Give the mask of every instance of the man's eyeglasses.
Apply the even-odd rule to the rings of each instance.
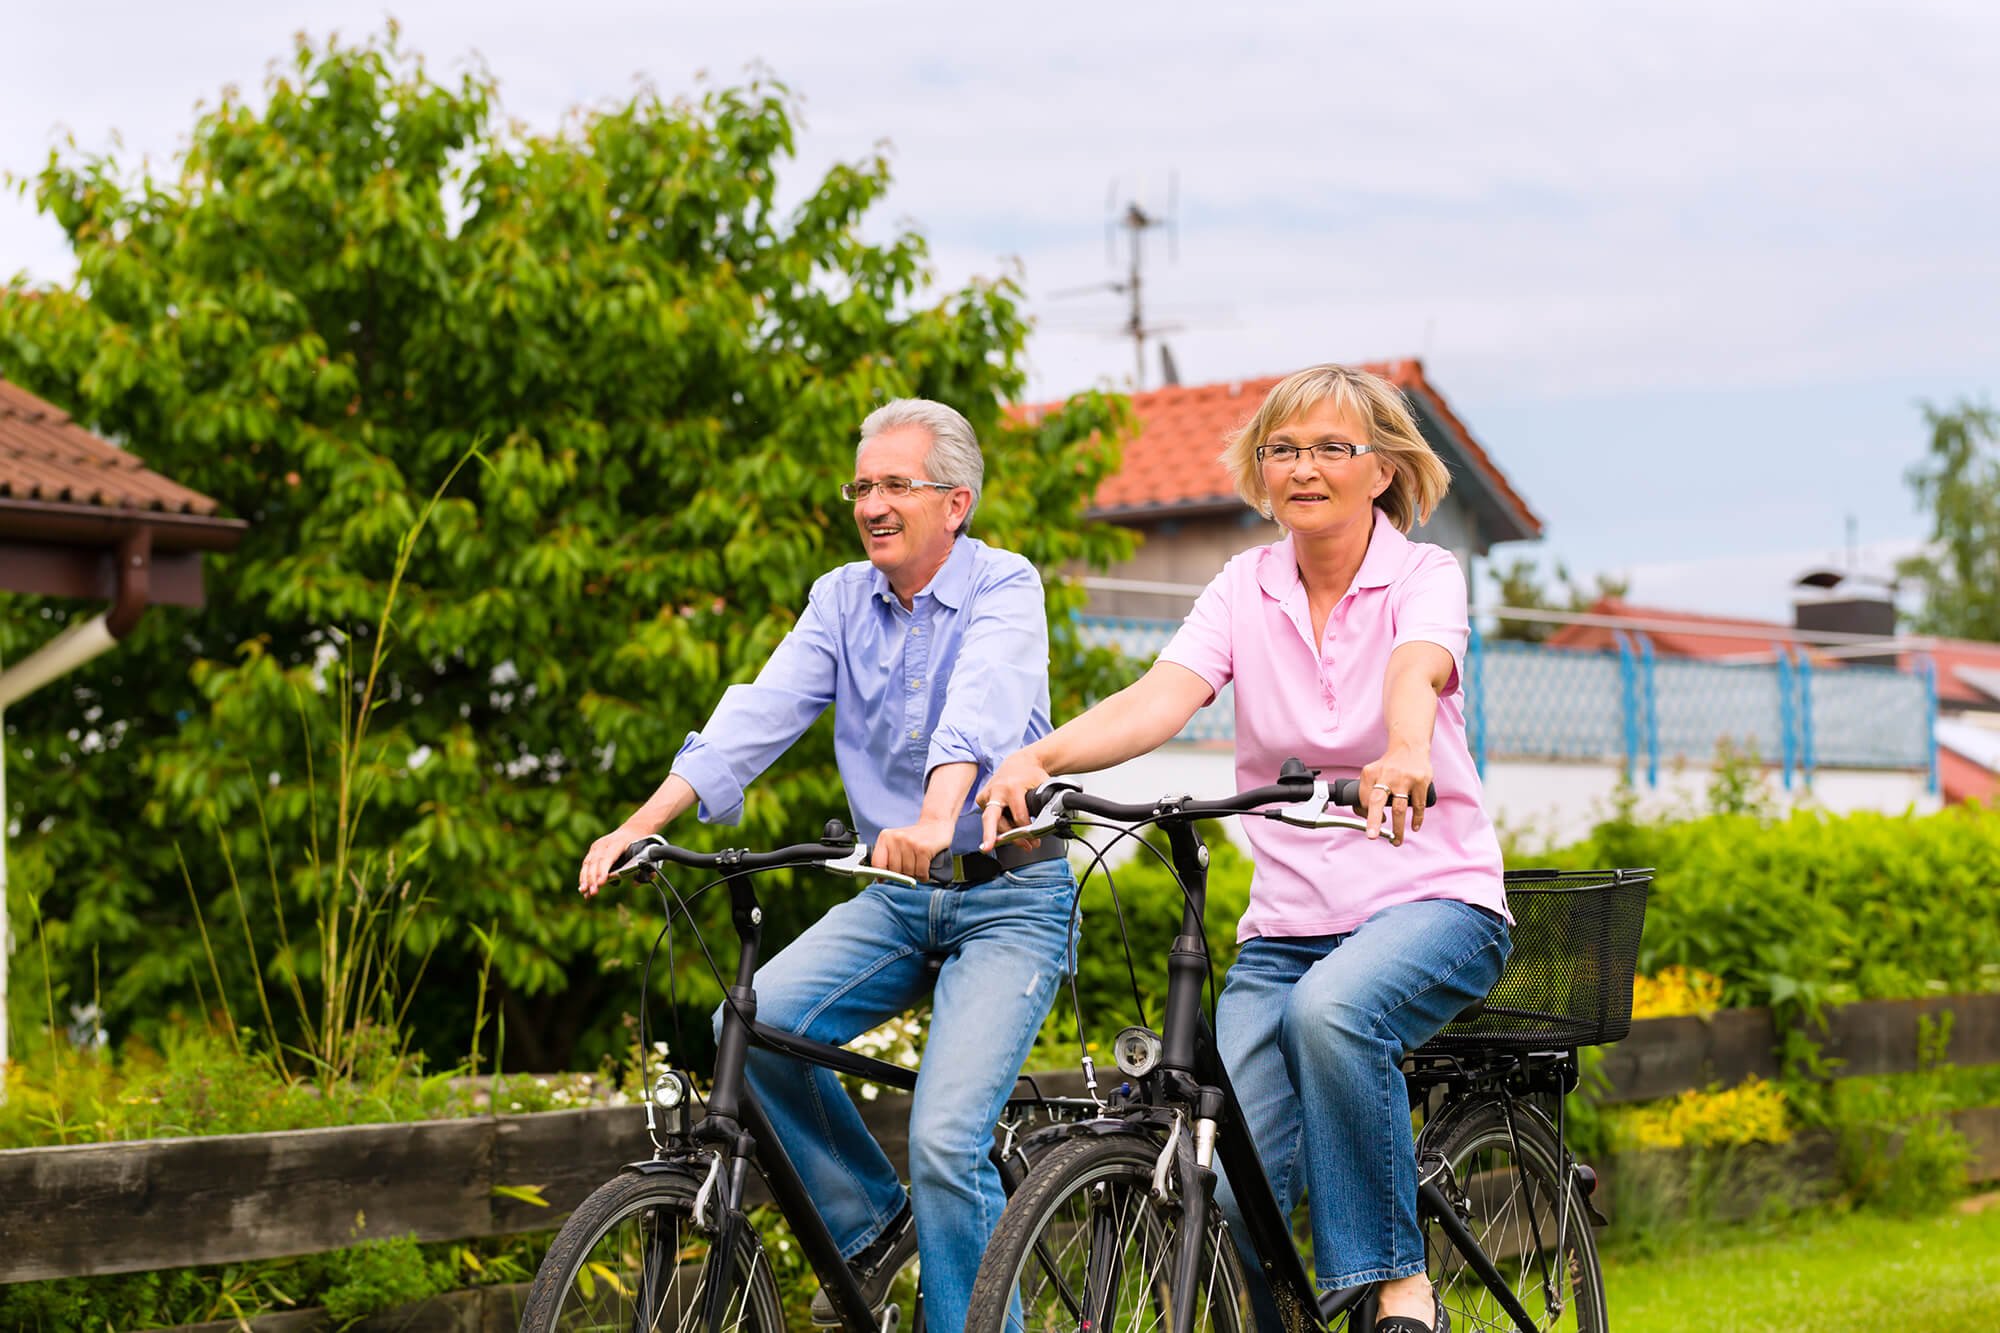
[[[875,480],[865,480],[843,483],[840,488],[841,497],[850,502],[857,502],[877,492],[888,498],[902,498],[919,489],[932,489],[947,492],[958,488],[950,484],[895,476],[890,476]]]
[[[1314,462],[1339,462],[1373,451],[1373,446],[1334,441],[1303,446],[1286,443],[1262,445],[1255,450],[1259,463],[1286,465],[1295,464],[1302,455],[1311,455]]]

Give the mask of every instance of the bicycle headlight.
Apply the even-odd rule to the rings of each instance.
[[[1143,1077],[1157,1067],[1162,1051],[1162,1043],[1159,1035],[1144,1027],[1132,1026],[1121,1030],[1114,1039],[1113,1048],[1115,1062],[1122,1073],[1133,1078]]]
[[[681,1107],[687,1099],[688,1090],[684,1077],[676,1071],[669,1070],[662,1073],[657,1077],[653,1092],[653,1099],[658,1106],[668,1111]]]

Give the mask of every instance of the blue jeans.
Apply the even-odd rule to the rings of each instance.
[[[1405,1051],[1419,1046],[1492,987],[1511,947],[1507,927],[1493,914],[1456,900],[1430,900],[1388,907],[1345,935],[1254,939],[1243,945],[1218,1004],[1217,1040],[1254,1145],[1282,1210],[1288,1216],[1303,1192],[1310,1204],[1317,1288],[1322,1292],[1425,1272],[1424,1242],[1416,1218],[1417,1181],[1408,1091],[1399,1063]],[[1239,1207],[1225,1177],[1218,1181],[1217,1197],[1242,1252],[1261,1327],[1279,1327],[1256,1257],[1249,1253]]]
[[[910,1200],[916,1223],[927,1324],[942,1331],[962,1328],[979,1260],[1006,1201],[997,1170],[988,1158],[996,1123],[1067,967],[1076,881],[1066,860],[1033,863],[964,890],[875,884],[828,912],[755,973],[759,1020],[816,1040],[841,1045],[922,1001],[929,990],[928,956],[947,958],[936,979],[932,1018],[910,1111]],[[901,1210],[906,1196],[897,1174],[833,1072],[766,1051],[751,1050],[747,1077],[845,1258],[867,1246]]]

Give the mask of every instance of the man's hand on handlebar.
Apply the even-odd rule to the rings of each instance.
[[[1392,745],[1383,757],[1363,768],[1359,782],[1368,826],[1366,836],[1372,839],[1387,831],[1393,844],[1400,845],[1405,837],[1421,828],[1425,813],[1425,795],[1430,789],[1433,775],[1428,750]]]
[[[931,879],[934,860],[943,852],[948,855],[955,830],[955,820],[944,819],[924,821],[903,828],[882,830],[873,845],[869,859],[871,865],[907,876],[920,883]]]
[[[627,824],[593,842],[582,863],[579,873],[578,891],[586,897],[594,897],[609,879],[611,871],[631,844],[657,831],[653,829]]]
[[[1026,799],[1028,794],[1051,782],[1054,778],[1024,749],[1009,756],[975,797],[975,801],[982,809],[983,832],[981,850],[989,853],[994,849],[998,835],[1004,829],[1022,826],[1031,822]],[[1039,839],[1025,840],[1023,845],[1031,848],[1038,844]]]

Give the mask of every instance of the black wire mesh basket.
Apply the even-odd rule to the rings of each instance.
[[[1508,871],[1504,877],[1509,910],[1514,919],[1511,955],[1498,980],[1483,1001],[1446,1026],[1428,1046],[1446,1050],[1503,1047],[1559,1049],[1616,1042],[1630,1032],[1634,975],[1653,871],[1649,868],[1570,872],[1543,870]]]

